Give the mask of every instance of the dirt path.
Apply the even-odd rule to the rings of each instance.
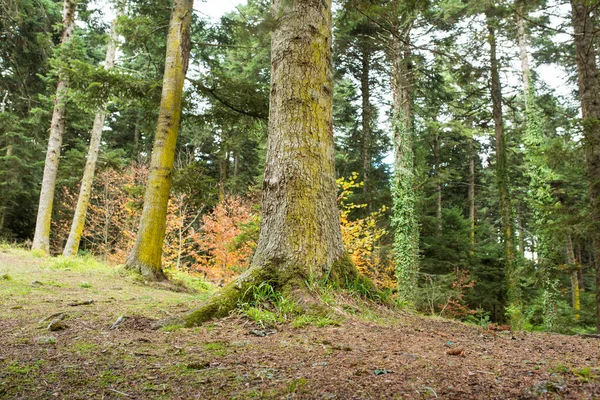
[[[545,334],[494,332],[446,320],[379,312],[360,313],[347,319],[339,326],[295,328],[288,324],[270,330],[261,328],[243,317],[234,316],[196,329],[150,330],[151,319],[177,314],[201,302],[205,296],[150,288],[118,275],[108,268],[95,264],[85,268],[34,258],[23,252],[4,250],[0,254],[0,398],[47,399],[216,398],[349,399],[442,398],[446,399],[533,398],[600,398],[600,339]],[[53,319],[61,330],[51,331],[47,329]],[[127,316],[117,327],[110,329],[121,314]],[[41,320],[61,311],[66,314],[46,321]]]

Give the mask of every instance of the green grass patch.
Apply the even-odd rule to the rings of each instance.
[[[220,342],[218,341],[216,342],[212,342],[206,343],[203,345],[203,349],[208,352],[216,356],[223,356],[227,354],[228,350],[228,344],[224,342]]]
[[[93,343],[81,342],[77,342],[73,344],[73,350],[74,350],[80,353],[88,353],[97,350],[98,346],[97,345]]]
[[[243,308],[242,313],[255,322],[263,328],[271,328],[279,323],[284,322],[284,319],[279,315],[271,311],[263,309],[256,307]]]
[[[173,283],[190,289],[197,292],[203,292],[212,293],[215,289],[213,285],[205,280],[201,277],[191,275],[187,273],[180,271],[172,270],[168,270],[164,272],[166,272],[169,277],[169,280]]]
[[[340,326],[341,322],[328,316],[323,316],[307,314],[300,315],[292,321],[292,327],[299,328],[307,326],[325,327],[326,326]]]
[[[100,262],[90,255],[78,257],[67,257],[59,256],[48,260],[44,266],[49,269],[82,272],[92,271],[113,272],[113,270],[107,265]]]

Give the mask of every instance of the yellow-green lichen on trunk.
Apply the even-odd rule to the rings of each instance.
[[[136,241],[126,263],[126,268],[140,273],[148,279],[157,280],[165,279],[161,266],[163,240],[165,235],[167,209],[170,192],[176,144],[180,121],[183,86],[189,58],[190,48],[190,29],[193,6],[193,0],[176,0],[173,7],[167,40],[167,48],[161,101],[152,155],[141,220]]]
[[[255,290],[262,282],[267,281],[284,296],[308,312],[321,309],[318,299],[310,291],[306,283],[313,281],[319,282],[329,276],[333,266],[339,263],[340,268],[349,266],[340,260],[348,260],[344,253],[337,207],[334,165],[334,147],[332,127],[332,97],[333,89],[331,47],[331,1],[291,0],[274,0],[273,15],[278,20],[272,36],[271,57],[271,88],[268,145],[263,186],[263,213],[258,244],[249,270],[210,298],[204,305],[183,317],[186,326],[196,325],[210,319],[226,315]]]

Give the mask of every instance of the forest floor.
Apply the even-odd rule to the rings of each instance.
[[[284,323],[268,329],[240,314],[193,329],[150,329],[153,320],[179,314],[201,303],[207,294],[173,291],[160,287],[149,287],[96,262],[70,263],[66,260],[33,257],[27,252],[0,247],[0,398],[33,399],[152,399],[156,398],[239,399],[263,398],[286,399],[365,399],[410,398],[476,399],[500,398],[600,398],[600,339],[536,333],[495,331],[448,320],[392,311],[348,296],[348,303],[342,309],[356,311],[344,313],[338,322],[306,324]],[[123,322],[111,329],[120,316],[126,316]]]

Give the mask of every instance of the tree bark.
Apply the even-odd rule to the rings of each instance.
[[[469,164],[469,187],[468,191],[469,209],[470,229],[471,251],[471,255],[475,254],[474,253],[475,247],[475,218],[476,214],[475,203],[475,144],[474,146],[475,139],[471,137],[470,141]]]
[[[583,121],[584,146],[589,180],[589,191],[592,226],[590,232],[594,250],[594,264],[596,276],[596,287],[600,289],[600,83],[598,67],[596,63],[596,53],[594,49],[594,27],[591,16],[592,7],[586,0],[571,0],[573,25],[578,77],[579,94]],[[597,314],[597,328],[600,332],[600,290],[596,290]]]
[[[89,149],[77,203],[68,239],[63,252],[63,256],[72,256],[77,254],[79,247],[85,224],[87,211],[89,205],[95,171],[105,119],[107,114],[106,105],[103,105],[96,113],[90,139]],[[122,12],[120,9],[117,16],[111,25],[105,60],[105,69],[110,70],[114,65],[118,36],[116,31],[117,21]]]
[[[339,274],[356,273],[356,269],[348,260],[343,248],[336,198],[332,117],[331,4],[331,0],[318,1],[306,0],[274,0],[273,15],[279,20],[272,35],[271,66],[271,88],[268,145],[263,186],[263,215],[257,248],[249,269],[209,299],[201,308],[186,315],[182,322],[189,327],[210,319],[225,316],[260,283],[267,282],[283,293],[289,295],[302,306],[311,307],[311,301],[304,282],[326,279],[340,278]]]
[[[370,97],[370,53],[363,45],[361,63],[361,87],[362,109],[361,117],[362,131],[362,141],[361,152],[363,175],[363,190],[365,194],[369,192],[369,175],[371,167],[371,156],[370,152],[371,140],[371,127],[372,121]]]
[[[579,321],[580,315],[580,293],[578,271],[580,267],[575,257],[574,249],[571,235],[567,234],[566,240],[566,244],[567,266],[570,272],[572,301],[572,306],[574,313],[575,319]]]
[[[498,63],[496,51],[495,18],[493,14],[494,10],[490,7],[486,11],[486,19],[488,31],[488,41],[490,48],[491,86],[491,93],[495,133],[496,155],[496,176],[500,203],[501,225],[501,235],[504,249],[505,273],[507,284],[507,294],[511,323],[514,328],[520,328],[521,320],[521,297],[518,284],[519,280],[516,268],[516,254],[514,239],[514,224],[512,218],[511,201],[508,182],[509,178],[505,142],[502,108],[502,97]]]
[[[442,189],[439,168],[440,170],[439,152],[440,148],[439,139],[439,131],[436,125],[434,128],[435,130],[433,147],[434,161],[434,176],[436,188],[436,209],[437,229],[438,235],[442,235]],[[434,122],[438,122],[435,120],[438,118],[434,118]]]
[[[193,0],[175,0],[168,31],[165,67],[161,100],[153,150],[150,164],[150,168],[143,209],[136,241],[126,263],[126,268],[137,272],[150,280],[164,280],[165,277],[161,267],[161,263],[166,225],[167,206],[169,198],[177,137],[180,123],[183,86],[188,64],[190,51],[190,29],[193,10]]]
[[[521,69],[524,92],[526,99],[526,107],[529,108],[529,97],[531,90],[531,86],[530,82],[531,76],[531,72],[528,53],[528,45],[529,41],[526,28],[525,18],[527,14],[526,4],[524,0],[516,0],[515,3],[516,10],[517,30],[518,41],[521,65]]]
[[[396,260],[396,273],[398,281],[399,299],[402,303],[410,305],[414,302],[414,295],[417,285],[419,235],[417,218],[415,209],[414,169],[412,92],[413,82],[410,40],[412,21],[402,21],[399,16],[394,22],[391,57],[392,67],[392,75],[391,79],[393,108],[394,177],[392,182],[394,239],[394,248]]]
[[[38,209],[35,232],[32,246],[32,250],[40,251],[47,254],[50,250],[49,247],[52,212],[55,188],[63,136],[65,128],[65,105],[68,86],[68,81],[63,72],[59,70],[58,75],[58,81],[48,143]],[[73,34],[76,8],[76,2],[73,0],[65,0],[63,4],[63,18],[62,23],[61,46],[69,42]]]
[[[517,223],[518,243],[518,248],[520,256],[524,258],[525,252],[525,230],[523,226],[523,218],[521,208],[517,201],[516,210]]]

